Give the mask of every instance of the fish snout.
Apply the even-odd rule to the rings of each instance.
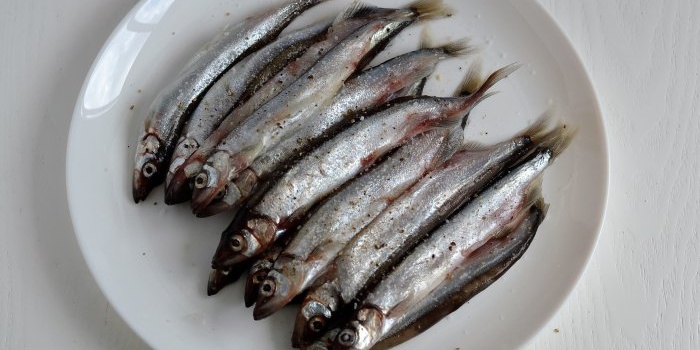
[[[282,274],[278,271],[272,269],[268,274],[259,287],[258,296],[254,312],[254,316],[256,320],[265,318],[278,311],[288,304],[296,295],[298,291],[298,285]]]

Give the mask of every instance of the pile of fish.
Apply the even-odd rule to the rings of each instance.
[[[190,202],[195,215],[203,217],[226,212],[233,217],[214,254],[208,291],[211,296],[248,272],[244,299],[257,321],[294,302],[300,303],[292,340],[293,346],[308,349],[380,349],[399,344],[423,332],[497,280],[525,253],[548,210],[540,191],[543,172],[569,144],[574,133],[547,115],[508,141],[488,146],[464,141],[464,127],[471,110],[493,94],[491,88],[518,68],[510,65],[483,77],[477,63],[469,70],[459,91],[452,97],[423,96],[424,84],[441,60],[473,54],[475,50],[465,39],[437,46],[424,39],[421,48],[365,69],[396,35],[410,25],[450,15],[441,1],[424,0],[394,10],[355,3],[333,20],[282,33],[291,20],[324,0],[296,0],[229,26],[192,59],[174,81],[153,102],[137,147],[133,180],[134,201],[143,201],[153,188],[164,182],[166,204]]]

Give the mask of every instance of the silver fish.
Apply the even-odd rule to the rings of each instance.
[[[340,42],[368,23],[377,19],[388,15],[396,11],[395,9],[387,9],[375,7],[365,7],[358,4],[353,4],[336,18],[333,24],[326,34],[324,39],[311,46],[302,56],[286,65],[283,70],[267,81],[248,98],[244,97],[246,102],[234,109],[193,153],[173,172],[167,191],[172,193],[172,197],[191,197],[194,177],[201,171],[204,164],[211,153],[222,140],[227,136],[244,120],[250,116],[257,110],[287,88],[306,72]],[[246,96],[251,92],[245,92]]]
[[[452,273],[450,278],[442,282],[431,294],[401,316],[395,319],[388,335],[372,348],[376,350],[390,348],[406,341],[425,331],[449,314],[455,311],[476,295],[492,284],[520,259],[527,250],[535,236],[539,226],[545,218],[548,208],[543,200],[539,200],[530,210],[522,223],[515,229],[502,237],[493,239],[467,257],[464,264]]]
[[[231,238],[222,240],[213,260],[214,266],[222,266],[246,260],[262,252],[302,218],[313,205],[373,164],[378,159],[416,135],[434,128],[447,127],[451,129],[478,103],[489,96],[488,91],[497,82],[517,68],[509,66],[498,71],[488,78],[477,92],[468,97],[441,98],[433,97],[421,97],[396,104],[355,124],[309,154],[292,168],[264,195],[260,201],[248,214],[248,220],[234,232],[225,232],[223,236]]]
[[[253,83],[258,75],[279,60],[275,74],[280,71],[284,62],[294,59],[326,33],[331,24],[322,23],[298,30],[280,37],[260,50],[251,54],[232,67],[215,82],[204,95],[184,128],[174,151],[165,183],[166,189],[165,204],[175,204],[189,200],[191,194],[189,190],[177,192],[175,186],[171,187],[170,184],[175,173],[217,127],[221,122],[241,100],[249,85]]]
[[[424,15],[416,9],[400,9],[391,15],[369,23],[334,48],[306,73],[286,89],[239,125],[222,141],[212,153],[194,181],[194,189],[192,197],[192,207],[195,214],[214,200],[217,196],[221,196],[225,186],[258,157],[314,114],[331,103],[346,79],[365,64],[400,31]]]
[[[544,126],[542,121],[519,137],[491,148],[468,146],[440,167],[432,172],[395,201],[346,245],[330,269],[333,273],[327,276],[328,281],[311,290],[303,303],[295,325],[294,342],[305,343],[317,336],[324,330],[330,319],[336,316],[337,307],[350,303],[362,289],[374,276],[393,264],[398,257],[448,216],[505,168],[521,157],[531,143],[531,137],[540,138],[545,137]],[[494,73],[491,78],[509,74],[515,67],[510,67]],[[468,78],[462,89],[471,89],[473,78]],[[489,78],[484,85],[489,86],[496,82]],[[483,89],[471,97],[485,93]],[[321,301],[334,301],[325,305]],[[371,266],[364,263],[371,261]]]
[[[227,27],[202,50],[195,57],[171,84],[162,90],[151,106],[150,111],[146,117],[144,125],[144,131],[139,138],[135,158],[135,167],[133,173],[133,195],[135,202],[143,201],[153,188],[163,182],[166,176],[168,164],[181,130],[202,94],[231,66],[251,52],[273,39],[294,19],[306,10],[325,0],[297,0],[278,8],[264,12]]]
[[[389,272],[364,300],[346,327],[338,334],[334,348],[339,349],[370,349],[380,340],[390,333],[395,322],[406,314],[422,300],[427,297],[466,262],[467,258],[493,238],[497,238],[519,226],[528,214],[530,209],[541,197],[541,180],[543,172],[556,157],[552,149],[544,149],[537,152],[528,160],[487,189],[433,233],[403,260]]]
[[[429,47],[399,56],[364,72],[347,82],[332,103],[315,117],[311,118],[301,127],[268,151],[261,155],[245,170],[226,186],[225,195],[219,200],[215,201],[199,212],[200,216],[209,216],[238,207],[259,189],[259,184],[270,178],[276,173],[282,171],[286,165],[292,164],[313,148],[324,142],[348,124],[354,116],[374,108],[400,96],[418,96],[416,89],[422,89],[424,83],[423,79],[433,72],[438,62],[446,58],[469,54],[474,51],[467,41],[459,41],[438,47]]]
[[[359,4],[353,4],[337,17],[323,39],[309,47],[302,56],[290,62],[278,73],[272,79],[267,79],[261,87],[257,87],[254,94],[250,91],[245,91],[243,99],[244,103],[235,108],[191,155],[174,169],[167,190],[170,197],[191,197],[194,177],[200,172],[206,160],[219,143],[235,128],[244,120],[294,82],[303,74],[309,70],[314,64],[341,41],[363,26],[372,21],[390,14],[397,10],[374,7],[366,7]]]
[[[504,232],[504,236],[490,240],[480,248],[465,258],[463,265],[458,266],[451,274],[450,278],[446,279],[426,297],[402,314],[394,318],[381,341],[372,347],[373,350],[379,350],[388,349],[404,342],[420,334],[431,327],[443,318],[456,310],[476,295],[492,284],[520,259],[527,250],[535,236],[539,226],[546,216],[547,206],[540,199],[530,210],[523,220],[515,229]],[[324,350],[331,348],[341,329],[335,328],[316,341],[305,349]]]
[[[460,127],[453,130],[437,129],[418,136],[411,142],[400,148],[387,159],[369,172],[356,179],[322,205],[304,224],[277,259],[267,277],[261,286],[254,313],[254,319],[262,319],[277,311],[310,286],[317,277],[322,274],[348,241],[394,200],[429,171],[450,158],[462,141],[463,131]],[[449,138],[456,138],[459,142],[452,142]]]

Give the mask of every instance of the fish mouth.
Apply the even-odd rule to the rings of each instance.
[[[190,182],[185,173],[181,168],[174,173],[169,172],[168,175],[169,180],[166,180],[165,198],[164,201],[167,205],[172,205],[184,203],[190,200],[192,196],[192,191],[190,187]]]
[[[264,281],[260,285],[254,311],[254,319],[258,320],[266,318],[278,311],[291,302],[294,297],[299,293],[299,285],[284,275],[275,270],[271,270]]]
[[[232,266],[247,260],[249,257],[239,253],[231,251],[229,248],[224,247],[221,249],[217,249],[217,250],[212,261],[212,269],[226,269],[232,267]]]
[[[239,230],[234,230],[232,234],[225,234],[221,241],[212,261],[212,267],[215,269],[229,268],[236,264],[246,261],[260,253],[263,248],[258,240],[247,227]]]
[[[246,282],[244,294],[244,302],[246,307],[250,307],[254,305],[259,297],[259,292],[258,294],[260,284],[263,282],[270,270],[271,269],[260,269],[250,274],[247,279]]]
[[[209,188],[201,189],[195,189],[192,194],[191,203],[192,212],[197,216],[204,215],[207,206],[214,201],[217,196],[221,196],[220,193],[223,193],[223,186],[218,186]]]
[[[240,205],[239,201],[241,198],[240,192],[234,184],[230,183],[225,188],[221,199],[215,199],[205,207],[199,209],[195,215],[200,218],[204,218],[209,217],[237,209]]]
[[[145,201],[152,190],[156,185],[158,183],[157,172],[151,177],[146,177],[143,173],[143,171],[135,169],[133,172],[133,184],[132,193],[135,204],[144,201]]]
[[[227,286],[236,282],[241,276],[243,272],[243,268],[231,268],[227,269],[215,269],[210,272],[207,288],[207,295],[212,296],[218,294],[221,290]]]

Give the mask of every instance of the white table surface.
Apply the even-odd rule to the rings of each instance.
[[[551,12],[571,40],[590,73],[603,107],[611,158],[609,204],[601,238],[587,270],[574,292],[548,325],[525,348],[534,349],[700,349],[700,236],[697,231],[700,214],[700,185],[698,181],[700,144],[700,2],[693,0],[538,0]],[[0,349],[144,349],[148,348],[115,313],[97,287],[79,251],[68,214],[65,187],[65,148],[74,102],[93,59],[116,24],[137,1],[133,0],[2,0],[0,8],[0,160]]]

